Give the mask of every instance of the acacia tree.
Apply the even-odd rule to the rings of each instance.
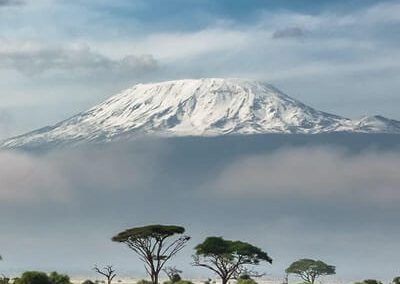
[[[103,276],[107,279],[107,284],[111,284],[113,279],[114,279],[116,275],[115,270],[114,268],[113,270],[113,266],[109,265],[101,269],[96,266],[93,269],[94,271]]]
[[[329,265],[320,260],[306,259],[301,259],[294,262],[286,269],[286,274],[294,274],[296,275],[308,283],[313,284],[318,277],[328,275],[332,275],[336,273],[336,269],[335,266]]]
[[[158,280],[159,274],[168,260],[175,256],[179,251],[183,249],[186,244],[190,239],[188,235],[183,235],[185,231],[184,227],[169,225],[150,225],[148,226],[132,228],[122,232],[112,238],[112,241],[124,243],[138,255],[140,260],[144,262],[146,271],[150,276],[153,284],[158,284]],[[176,235],[181,235],[181,237],[171,238]]]
[[[256,247],[246,242],[226,240],[221,237],[209,237],[203,242],[195,247],[195,252],[193,265],[195,266],[204,267],[216,273],[222,280],[222,284],[226,284],[231,279],[238,278],[245,270],[247,274],[251,274],[246,265],[258,265],[262,260],[272,264],[272,260],[267,253]]]

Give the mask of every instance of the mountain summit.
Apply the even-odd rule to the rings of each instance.
[[[33,147],[44,145],[57,145],[87,143],[103,143],[111,141],[131,139],[135,137],[148,135],[157,136],[206,136],[278,133],[314,134],[332,132],[396,133],[400,133],[400,122],[379,116],[365,117],[359,120],[353,120],[316,110],[286,95],[271,85],[255,81],[235,79],[206,78],[208,79],[170,81],[158,83],[138,84],[112,97],[100,104],[88,110],[50,127],[46,127],[2,142],[0,146],[4,148]]]

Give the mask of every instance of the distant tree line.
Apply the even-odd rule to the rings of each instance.
[[[142,227],[135,227],[121,232],[113,237],[112,241],[125,244],[138,255],[139,259],[144,263],[145,269],[151,280],[140,280],[136,284],[159,284],[159,275],[162,270],[170,279],[163,284],[194,284],[189,281],[183,280],[180,275],[183,272],[175,267],[166,266],[167,262],[182,250],[191,238],[184,234],[185,230],[182,226],[168,225],[150,225]],[[195,247],[192,264],[193,266],[205,268],[211,271],[220,278],[222,284],[226,284],[231,280],[236,280],[237,284],[258,284],[254,279],[265,275],[250,269],[264,262],[272,265],[272,258],[263,250],[249,243],[237,240],[227,240],[221,237],[210,236]],[[301,279],[307,284],[314,284],[319,277],[336,274],[336,267],[319,260],[304,258],[292,263],[285,271],[287,276],[293,275]],[[25,284],[71,284],[69,276],[55,272],[47,273],[35,271],[27,271],[17,278],[11,280],[5,276],[0,277],[0,284]],[[91,280],[86,280],[81,284],[94,284],[99,282],[111,284],[117,275],[116,271],[111,264],[100,268],[96,265],[93,270],[106,280],[92,282]],[[354,284],[383,284],[382,282],[372,279],[368,279]],[[391,284],[400,284],[400,277],[395,277]],[[211,284],[211,278],[203,283]],[[288,284],[288,276],[283,283]]]

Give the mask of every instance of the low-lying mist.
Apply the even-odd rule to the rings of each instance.
[[[123,277],[144,277],[144,269],[127,247],[110,242],[112,235],[128,227],[156,223],[182,224],[193,238],[186,249],[172,263],[183,269],[185,277],[208,277],[207,272],[190,266],[193,247],[207,236],[212,235],[252,242],[266,250],[274,260],[274,264],[258,268],[271,278],[279,279],[287,265],[298,258],[315,257],[336,265],[339,279],[355,279],[371,277],[391,279],[398,269],[400,222],[398,216],[398,206],[400,199],[400,161],[399,138],[394,142],[367,143],[361,138],[351,143],[325,138],[318,143],[288,143],[288,135],[280,138],[243,138],[142,140],[127,144],[119,144],[62,149],[45,152],[0,151],[0,208],[2,232],[0,236],[0,251],[5,260],[1,262],[2,271],[12,274],[31,269],[64,271],[76,275],[90,275],[94,264],[114,264]]]

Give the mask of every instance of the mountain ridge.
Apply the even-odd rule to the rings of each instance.
[[[358,120],[354,120],[314,109],[293,98],[288,96],[270,84],[244,79],[205,78],[168,81],[158,83],[138,84],[115,95],[101,103],[64,121],[0,142],[0,148],[14,148],[50,144],[104,143],[121,140],[127,140],[145,136],[173,137],[178,136],[205,136],[263,134],[274,133],[301,134],[315,134],[335,132],[376,133],[400,134],[400,122],[377,115],[364,117]]]

